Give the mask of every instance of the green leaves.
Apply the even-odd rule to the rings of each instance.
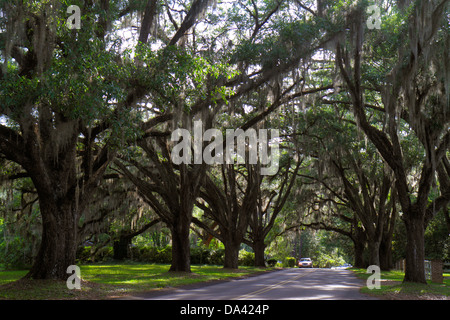
[[[137,76],[138,81],[149,88],[156,107],[165,110],[169,108],[177,107],[181,102],[187,111],[192,105],[200,99],[203,100],[211,96],[213,101],[219,98],[226,100],[226,98],[234,92],[222,85],[224,79],[230,79],[238,74],[228,63],[216,62],[214,63],[205,57],[191,53],[175,46],[169,47],[153,52],[150,47],[142,45],[138,50],[137,57],[146,67],[136,71],[135,76]]]

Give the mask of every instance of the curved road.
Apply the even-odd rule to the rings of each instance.
[[[265,273],[261,275],[214,284],[204,285],[197,288],[182,288],[174,289],[169,292],[160,292],[142,295],[128,298],[134,299],[157,300],[368,300],[375,299],[366,295],[360,294],[359,289],[366,284],[361,280],[355,277],[351,271],[343,269],[302,269],[295,268]]]

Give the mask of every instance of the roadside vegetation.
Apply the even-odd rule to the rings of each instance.
[[[161,290],[204,282],[223,280],[239,277],[244,277],[273,270],[273,268],[264,269],[243,266],[238,269],[225,269],[220,266],[192,265],[192,273],[178,272],[168,272],[171,264],[147,264],[128,262],[124,263],[92,264],[81,265],[81,289],[68,290],[65,281],[49,280],[35,280],[21,279],[29,270],[0,271],[0,299],[17,300],[36,300],[49,299],[53,300],[80,299],[98,300],[114,298],[146,292],[153,290]]]
[[[446,300],[450,299],[450,273],[444,273],[444,279],[442,284],[434,283],[428,280],[427,284],[423,284],[403,282],[404,276],[404,272],[397,270],[393,270],[389,271],[381,271],[381,289],[370,289],[365,285],[361,290],[362,293],[371,295],[380,299],[395,300]],[[350,269],[360,278],[366,281],[371,274],[366,273],[366,269],[356,268]]]

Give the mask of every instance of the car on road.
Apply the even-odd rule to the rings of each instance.
[[[298,267],[301,268],[311,268],[313,267],[312,260],[309,258],[301,258],[298,263]]]

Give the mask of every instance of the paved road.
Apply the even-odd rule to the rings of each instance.
[[[203,286],[199,288],[183,289],[184,288],[175,289],[160,295],[151,294],[138,297],[134,297],[135,299],[158,300],[363,300],[374,299],[359,293],[359,288],[363,286],[364,282],[356,278],[351,271],[346,270],[318,269],[296,269],[285,269],[280,271],[270,272],[257,276],[229,281],[222,283]]]

